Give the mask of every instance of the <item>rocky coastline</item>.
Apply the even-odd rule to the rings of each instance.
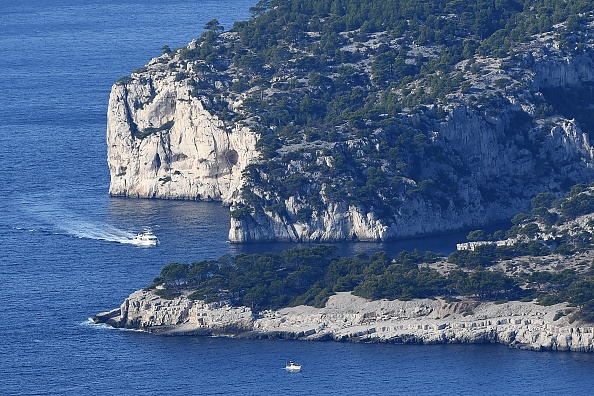
[[[338,293],[331,297],[324,308],[305,306],[291,307],[273,311],[254,312],[250,307],[234,307],[224,303],[207,304],[201,301],[193,301],[184,296],[169,300],[160,297],[151,290],[140,290],[131,294],[119,308],[98,314],[94,318],[95,323],[103,323],[115,328],[140,330],[161,335],[224,336],[253,339],[293,339],[297,340],[413,344],[474,344],[497,343],[524,350],[594,352],[594,329],[591,325],[577,322],[570,323],[569,318],[576,308],[561,304],[544,306],[529,302],[514,301],[501,303],[467,300],[450,302],[441,298],[404,301],[371,301],[355,296],[348,292]]]

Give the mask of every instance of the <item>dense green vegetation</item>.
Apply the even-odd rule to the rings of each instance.
[[[231,214],[236,220],[254,215],[255,210],[265,209],[295,222],[307,222],[330,201],[353,205],[384,218],[394,217],[405,199],[423,198],[442,210],[461,201],[456,197],[459,180],[474,172],[455,149],[433,142],[432,130],[447,116],[445,108],[453,93],[464,94],[468,106],[495,115],[505,100],[497,91],[509,88],[511,77],[502,74],[491,91],[473,92],[467,76],[481,76],[477,58],[502,58],[501,71],[524,66],[531,61],[515,50],[534,35],[552,31],[562,50],[572,54],[582,52],[587,37],[584,27],[594,10],[590,0],[480,0],[472,2],[447,0],[263,0],[251,9],[252,19],[236,23],[228,35],[216,20],[209,21],[195,47],[173,50],[163,46],[163,57],[191,63],[199,78],[179,71],[175,80],[188,81],[192,94],[201,98],[206,108],[216,113],[223,122],[247,124],[259,134],[260,161],[246,167],[242,201]],[[498,264],[524,255],[535,259],[553,253],[568,255],[592,247],[592,220],[587,227],[561,227],[579,216],[594,212],[594,196],[588,187],[577,184],[563,200],[548,192],[532,198],[532,212],[514,217],[512,228],[486,236],[480,229],[469,234],[470,241],[513,239],[513,244],[485,244],[473,250],[456,251],[446,259],[455,269],[440,273],[432,263],[440,259],[431,253],[405,252],[390,258],[385,252],[338,258],[335,247],[316,245],[257,255],[223,256],[217,260],[168,264],[152,284],[164,298],[189,293],[190,298],[208,301],[224,301],[261,310],[301,304],[322,306],[331,294],[345,290],[370,299],[406,299],[437,296],[485,299],[536,299],[543,304],[567,301],[581,308],[582,318],[594,319],[594,270],[584,269],[503,271]],[[578,90],[544,89],[534,117],[545,119],[555,112],[576,119],[585,126],[594,125],[587,109],[594,90],[589,84]],[[534,127],[533,116],[520,111],[509,115],[514,128],[505,131],[506,143],[537,154],[543,137],[529,138],[527,132]],[[508,199],[509,190],[480,188],[483,201]],[[296,213],[288,213],[285,203],[289,196],[304,206]],[[241,97],[243,107],[233,110],[227,101]],[[571,178],[565,178],[563,187],[569,190]],[[536,172],[546,172],[545,167],[537,167]]]
[[[532,199],[532,211],[528,214],[520,213],[512,219],[513,226],[507,231],[506,236],[531,240],[532,249],[529,253],[534,255],[538,254],[559,253],[567,255],[593,247],[592,234],[594,230],[594,221],[588,220],[586,226],[577,224],[573,226],[566,226],[581,216],[594,213],[594,196],[593,185],[589,187],[581,184],[573,186],[568,194],[560,199],[555,199],[551,193],[542,193]]]
[[[511,238],[516,242],[511,245],[504,245],[486,244],[478,247],[474,250],[464,250],[455,252],[448,257],[449,261],[462,267],[473,268],[490,266],[502,260],[507,260],[521,256],[530,256],[537,257],[557,253],[568,256],[574,253],[594,248],[594,242],[592,238],[594,230],[594,220],[586,220],[586,226],[578,224],[567,226],[579,217],[594,213],[594,184],[589,187],[578,183],[572,187],[570,191],[565,197],[558,199],[551,193],[541,193],[532,199],[532,209],[530,213],[520,213],[512,219],[513,226],[506,231],[499,230],[490,235],[486,236],[483,230],[475,230],[470,232],[467,237],[469,241],[489,241],[493,242],[507,238]]]
[[[270,85],[278,90],[273,95],[256,97],[248,104],[254,114],[258,114],[265,128],[272,125],[280,129],[274,132],[281,139],[293,138],[304,132],[299,126],[330,131],[348,122],[367,120],[365,124],[356,126],[362,133],[369,134],[378,127],[390,123],[381,114],[393,115],[401,108],[433,103],[461,86],[462,76],[445,76],[457,62],[477,56],[513,56],[514,46],[533,35],[552,30],[554,24],[567,21],[566,29],[560,33],[570,36],[573,45],[579,38],[575,34],[585,23],[584,13],[593,11],[591,2],[583,0],[558,1],[482,0],[471,2],[444,0],[415,1],[411,0],[366,1],[362,0],[262,0],[252,10],[254,17],[248,21],[235,23],[233,30],[239,33],[243,47],[234,48],[232,63],[252,72],[254,83],[267,85],[263,81],[277,81]],[[394,95],[394,88],[405,89],[409,82],[425,78],[423,93]],[[432,53],[420,53],[411,60],[410,51],[413,46],[432,46]],[[372,46],[362,44],[379,35],[387,37]],[[361,67],[358,60],[371,60],[370,70]],[[290,77],[282,74],[289,69]]]
[[[452,300],[462,297],[493,301],[517,299],[531,300],[536,298],[539,303],[547,305],[566,301],[580,307],[580,319],[593,320],[594,316],[594,264],[587,274],[578,274],[573,268],[559,272],[535,271],[514,277],[479,266],[471,270],[462,268],[453,270],[444,275],[428,265],[439,258],[430,252],[423,254],[417,251],[409,253],[403,251],[393,259],[384,252],[378,252],[370,255],[362,254],[352,258],[336,256],[335,246],[315,245],[310,247],[298,247],[278,253],[227,255],[215,260],[205,260],[190,264],[172,263],[164,267],[150,288],[161,286],[156,292],[164,298],[174,298],[184,292],[189,293],[189,298],[211,302],[224,300],[234,305],[249,306],[257,310],[273,309],[304,304],[322,307],[333,293],[350,290],[356,295],[371,299],[397,299],[404,300],[441,296]]]
[[[495,299],[517,297],[522,295],[515,281],[502,273],[479,270],[471,272],[456,271],[447,276],[441,275],[438,271],[428,268],[427,264],[437,260],[438,256],[429,252],[422,254],[417,251],[409,253],[403,251],[396,258],[391,258],[384,251],[369,255],[361,254],[352,258],[336,256],[335,246],[315,245],[290,249],[277,253],[229,256],[224,256],[217,260],[196,262],[192,264],[172,263],[163,268],[159,277],[154,280],[154,285],[163,284],[166,288],[157,292],[166,297],[174,297],[184,290],[191,290],[190,298],[211,301],[227,300],[236,305],[250,306],[259,309],[274,309],[301,304],[323,306],[331,294],[342,291],[353,291],[357,295],[372,299],[401,299],[424,298],[440,295],[460,295],[475,296],[480,299]]]

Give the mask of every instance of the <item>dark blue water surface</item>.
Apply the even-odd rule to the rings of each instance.
[[[105,140],[105,115],[111,84],[160,53],[160,46],[181,47],[200,34],[205,23],[214,18],[229,29],[235,20],[248,18],[252,0],[4,0],[0,1],[0,303],[0,395],[95,394],[122,395],[274,395],[507,394],[591,394],[594,389],[594,355],[522,352],[499,346],[411,346],[275,341],[249,341],[217,338],[165,337],[108,329],[88,322],[95,313],[117,307],[129,293],[150,283],[165,263],[215,258],[224,254],[282,249],[281,244],[239,246],[226,243],[229,212],[217,203],[174,202],[109,198]],[[462,235],[388,244],[340,244],[341,251],[346,254],[383,249],[394,253],[404,248],[449,252]],[[155,248],[141,248],[125,243],[132,233],[150,225],[163,243]],[[289,374],[283,370],[284,362],[292,357],[304,365],[303,373]]]

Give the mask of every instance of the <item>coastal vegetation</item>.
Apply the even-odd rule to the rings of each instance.
[[[187,47],[173,50],[166,46],[157,62],[229,130],[240,124],[257,133],[259,157],[244,168],[240,198],[232,204],[231,218],[238,222],[274,216],[280,222],[315,226],[332,205],[353,209],[388,226],[396,223],[410,206],[439,218],[439,213],[460,213],[470,206],[516,213],[531,204],[530,212],[514,215],[511,228],[486,235],[481,229],[468,233],[472,244],[443,258],[429,252],[403,252],[392,258],[385,252],[339,258],[335,246],[309,245],[275,253],[230,256],[190,263],[170,263],[149,287],[165,298],[183,295],[209,302],[223,301],[262,310],[305,304],[321,307],[334,292],[349,291],[368,299],[459,298],[490,300],[526,299],[548,304],[565,301],[579,307],[580,319],[594,319],[594,270],[591,262],[572,259],[592,247],[594,200],[593,187],[575,183],[590,176],[588,160],[573,152],[566,155],[556,147],[584,149],[594,126],[589,98],[594,97],[594,84],[585,83],[575,92],[563,85],[532,88],[534,57],[564,59],[591,51],[594,10],[591,1],[509,0],[450,1],[376,0],[262,0],[252,8],[252,19],[237,23],[227,33],[215,19],[206,23],[204,34]],[[141,139],[173,126],[169,124],[137,130],[130,122],[134,138]],[[148,79],[146,67],[132,74],[133,78]],[[461,123],[475,121],[478,128],[465,130]],[[456,125],[456,109],[465,114]],[[482,162],[484,153],[498,160]],[[543,192],[543,183],[552,189]]]
[[[156,293],[164,297],[175,297],[183,291],[190,292],[189,298],[212,302],[224,300],[234,305],[250,306],[259,310],[268,309],[277,309],[288,306],[303,305],[323,306],[331,294],[342,291],[352,291],[357,295],[372,299],[407,299],[432,297],[438,295],[463,295],[474,296],[480,299],[497,299],[523,296],[513,279],[501,273],[481,270],[468,272],[455,271],[446,276],[426,265],[439,259],[436,254],[414,251],[410,253],[403,251],[394,258],[390,257],[384,252],[360,254],[353,258],[336,256],[336,246],[326,245],[314,245],[294,248],[277,253],[224,256],[216,260],[206,260],[190,264],[172,263],[164,267],[152,287],[160,286]]]
[[[211,302],[225,301],[233,306],[248,306],[257,310],[278,309],[283,307],[301,305],[323,306],[333,293],[346,291],[368,299],[392,299],[407,300],[418,298],[444,297],[449,300],[468,299],[499,301],[514,300],[534,301],[544,305],[567,302],[580,308],[574,319],[594,321],[594,262],[575,259],[578,254],[594,248],[591,233],[594,229],[594,213],[585,208],[594,197],[594,188],[576,184],[565,198],[556,199],[550,194],[541,194],[534,198],[532,214],[517,216],[515,223],[507,232],[508,238],[498,244],[493,235],[504,235],[497,231],[472,249],[457,250],[446,258],[430,252],[404,251],[393,257],[382,251],[370,254],[363,253],[352,257],[339,257],[335,246],[316,244],[288,249],[278,253],[226,255],[214,260],[205,260],[192,263],[173,263],[166,265],[150,287],[163,297],[174,298],[183,294],[195,299]],[[552,225],[549,220],[554,217],[560,219]],[[528,228],[536,228],[530,232],[522,232]],[[471,235],[483,234],[474,231]]]

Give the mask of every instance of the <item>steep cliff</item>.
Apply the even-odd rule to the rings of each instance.
[[[513,302],[501,304],[476,302],[472,301],[449,303],[441,299],[402,301],[368,301],[345,292],[332,296],[324,308],[316,308],[303,306],[256,313],[247,307],[232,307],[222,304],[207,304],[182,297],[171,300],[163,300],[151,292],[137,291],[129,296],[119,309],[97,315],[94,321],[119,328],[137,329],[165,335],[222,335],[252,338],[285,338],[305,340],[325,340],[422,344],[455,343],[498,343],[521,349],[542,351],[546,350],[594,352],[594,328],[568,323],[566,316],[572,309],[562,304],[545,307],[531,303]]]
[[[346,240],[379,241],[473,227],[504,220],[528,208],[531,197],[543,191],[561,193],[577,182],[590,182],[594,176],[594,150],[589,142],[594,122],[589,115],[593,105],[586,99],[594,94],[594,47],[591,32],[592,22],[582,17],[582,31],[575,33],[561,23],[520,43],[506,54],[477,51],[480,41],[472,32],[451,42],[470,54],[450,54],[448,47],[429,42],[420,46],[411,29],[395,36],[393,31],[364,32],[363,27],[326,37],[321,24],[298,28],[292,40],[274,38],[279,32],[267,31],[269,44],[261,44],[251,30],[263,17],[271,20],[262,29],[278,20],[284,6],[278,6],[227,33],[211,30],[185,48],[167,52],[114,85],[109,102],[107,137],[111,195],[221,201],[231,206],[230,242],[280,241],[331,241]],[[444,20],[458,20],[447,6],[442,12]],[[247,43],[251,40],[264,47],[261,51]]]
[[[158,59],[152,61],[146,68],[115,84],[111,90],[107,118],[107,132],[108,162],[111,176],[110,195],[147,198],[206,200],[218,200],[229,202],[238,196],[241,185],[241,172],[257,155],[255,148],[257,135],[244,126],[226,124],[214,114],[204,109],[204,99],[192,95],[192,89],[187,80],[180,79]]]

